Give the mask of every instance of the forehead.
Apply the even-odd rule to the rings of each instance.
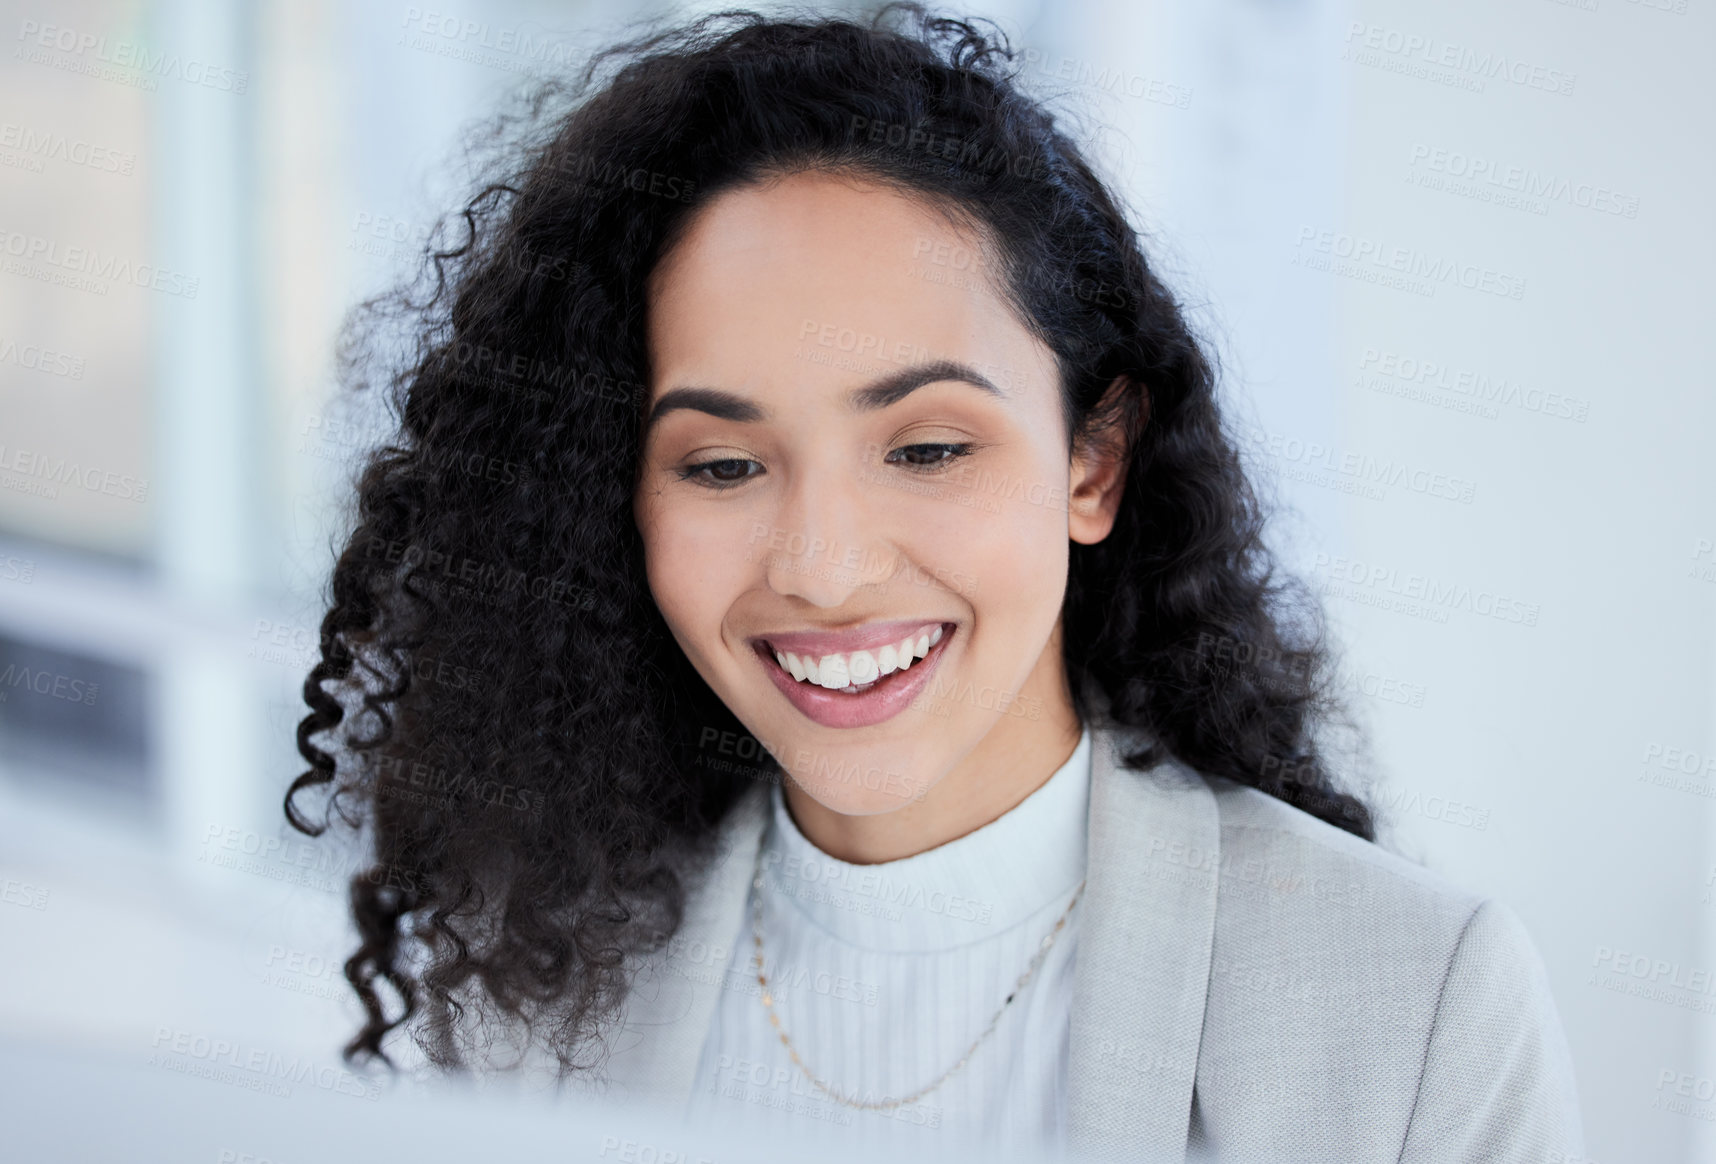
[[[1028,333],[999,293],[998,258],[977,228],[956,222],[928,201],[856,178],[806,173],[726,192],[702,209],[650,278],[648,344],[657,382],[682,375],[740,374],[749,379],[769,363],[828,364],[814,353],[866,360],[869,368],[847,367],[848,373],[885,373],[912,359],[987,353],[1019,365],[1033,362]]]

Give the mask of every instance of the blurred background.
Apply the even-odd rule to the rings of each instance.
[[[1390,823],[1390,845],[1519,912],[1546,962],[1577,1066],[1591,1162],[1716,1160],[1716,406],[1709,278],[1716,261],[1716,100],[1707,79],[1716,26],[1710,0],[1077,0],[1002,0],[956,11],[996,18],[1025,50],[1029,84],[1080,126],[1223,362],[1230,409],[1265,488],[1281,504],[1280,552],[1323,595],[1345,659],[1344,682],[1374,741],[1366,790]],[[358,857],[285,830],[280,796],[301,765],[292,741],[356,458],[381,419],[336,397],[334,335],[346,310],[409,271],[433,222],[464,189],[462,135],[523,83],[618,37],[634,19],[718,8],[571,0],[407,5],[375,0],[4,0],[0,73],[0,889],[0,1057],[14,1105],[45,1062],[117,1062],[148,1080],[153,1110],[209,1114],[170,1159],[268,1157],[274,1132],[218,1124],[252,1094],[160,1069],[153,1056],[182,1033],[335,1066],[356,1015],[338,966],[348,951],[343,886]]]

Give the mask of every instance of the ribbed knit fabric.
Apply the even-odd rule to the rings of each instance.
[[[828,856],[797,830],[777,785],[764,839],[763,923],[765,966],[777,1015],[808,1067],[836,1089],[871,1101],[908,1095],[931,1083],[966,1054],[1022,975],[1085,875],[1092,741],[1087,728],[1069,760],[1025,800],[987,826],[929,851],[891,862],[857,866]],[[690,1118],[761,1138],[775,1128],[856,1147],[930,1149],[943,1142],[1023,1148],[1064,1143],[1069,1020],[1080,907],[1074,909],[1033,979],[963,1068],[919,1101],[885,1112],[858,1110],[821,1094],[795,1065],[767,1018],[752,964],[754,888],[732,945],[722,995],[700,1058]]]

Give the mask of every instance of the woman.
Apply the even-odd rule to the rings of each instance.
[[[403,1026],[436,1068],[531,1071],[761,1134],[775,1126],[909,1148],[961,1141],[1151,1157],[1203,1148],[1224,1159],[1540,1159],[1581,1152],[1571,1069],[1542,969],[1517,918],[1378,848],[1366,805],[1337,786],[1319,743],[1334,714],[1314,603],[1272,574],[1258,507],[1218,413],[1211,368],[1117,203],[1064,132],[1010,80],[1005,40],[896,4],[869,25],[724,14],[602,54],[571,93],[544,92],[420,294],[390,301],[423,338],[396,384],[402,434],[361,476],[358,525],[340,556],[298,746],[311,765],[286,798],[292,823],[312,832],[293,797],[322,785],[346,823],[368,826],[376,862],[352,887],[361,945],[346,969],[369,1017],[347,1055],[374,1055]],[[372,726],[334,734],[359,701]]]

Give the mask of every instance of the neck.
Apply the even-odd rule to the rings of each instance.
[[[1004,716],[955,767],[923,796],[894,811],[864,816],[842,814],[816,801],[788,777],[783,788],[788,811],[801,833],[824,853],[851,864],[873,864],[902,859],[938,847],[987,825],[1025,800],[1069,760],[1079,743],[1082,727],[1072,707],[1064,676],[1056,667],[1058,699],[1044,699],[1045,715],[1036,721]]]

